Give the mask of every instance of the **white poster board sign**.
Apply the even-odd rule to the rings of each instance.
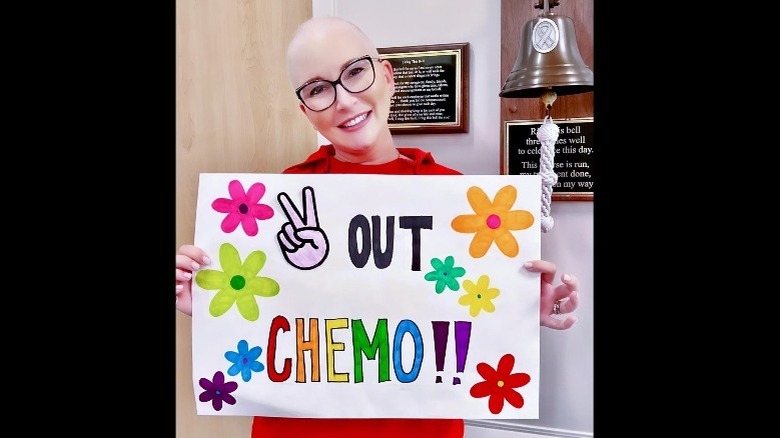
[[[541,258],[540,210],[541,184],[539,175],[376,175],[200,174],[194,244],[207,252],[212,262],[195,272],[193,283],[192,347],[194,388],[198,415],[221,415],[344,418],[455,418],[538,419],[540,276],[522,269],[523,262]]]

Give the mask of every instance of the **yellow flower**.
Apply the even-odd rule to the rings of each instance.
[[[467,293],[461,296],[458,301],[459,305],[469,306],[469,312],[472,317],[476,317],[483,309],[486,312],[494,312],[495,306],[491,300],[497,297],[500,293],[499,289],[495,288],[488,288],[490,279],[487,275],[481,275],[476,284],[469,280],[463,280],[463,287]]]
[[[474,186],[470,187],[467,193],[467,198],[476,215],[460,215],[454,218],[451,223],[453,230],[463,233],[475,233],[469,248],[469,254],[476,259],[484,256],[494,241],[503,254],[510,257],[516,256],[519,251],[519,245],[510,230],[521,230],[529,228],[534,222],[533,214],[525,210],[510,210],[516,200],[517,190],[514,186],[508,185],[500,189],[492,203],[481,188]]]

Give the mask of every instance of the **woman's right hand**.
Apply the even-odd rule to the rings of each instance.
[[[191,286],[192,282],[193,272],[199,269],[201,266],[210,264],[210,260],[203,250],[192,245],[182,245],[179,249],[176,255],[176,309],[188,315],[192,316],[192,291]]]

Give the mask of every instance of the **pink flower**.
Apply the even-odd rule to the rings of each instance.
[[[241,223],[244,231],[248,236],[255,236],[258,232],[257,220],[265,220],[273,217],[274,213],[273,209],[268,205],[258,203],[265,193],[265,186],[261,183],[256,183],[252,185],[246,193],[241,183],[237,180],[234,180],[229,183],[229,193],[232,199],[222,198],[215,199],[212,204],[212,208],[218,212],[228,214],[221,223],[221,229],[226,233],[231,233],[237,228],[239,223]]]

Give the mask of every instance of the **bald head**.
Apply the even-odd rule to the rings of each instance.
[[[347,58],[336,61],[344,61],[351,57],[357,57],[369,54],[373,57],[379,57],[378,52],[372,41],[365,34],[362,30],[352,23],[342,18],[331,16],[311,18],[298,27],[288,46],[287,55],[287,63],[288,75],[294,88],[312,78],[306,77],[303,66],[316,65],[327,65],[324,58],[337,56],[343,52]]]

